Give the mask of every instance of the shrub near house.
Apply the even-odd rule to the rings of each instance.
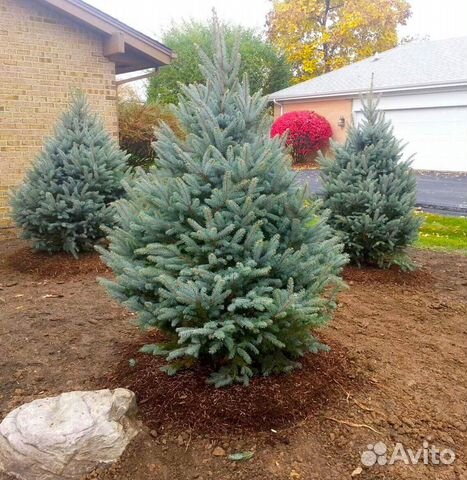
[[[282,135],[287,135],[286,144],[291,147],[293,158],[295,162],[303,162],[312,154],[328,146],[330,137],[332,136],[332,130],[328,121],[323,117],[315,112],[305,111],[296,111],[287,113],[279,117],[274,123],[271,130],[271,136]]]
[[[155,133],[156,127],[160,126],[162,122],[167,123],[177,135],[183,135],[176,119],[167,106],[153,103],[147,104],[141,102],[135,99],[127,99],[125,100],[120,100],[118,104],[119,138],[120,147],[130,155],[129,160],[130,165],[148,167],[153,164],[155,155],[152,143],[157,140]]]

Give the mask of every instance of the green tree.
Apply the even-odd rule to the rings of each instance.
[[[77,256],[78,252],[90,249],[104,234],[100,227],[113,225],[114,212],[111,203],[123,194],[121,182],[127,167],[125,154],[119,149],[117,144],[106,131],[102,123],[90,110],[85,95],[78,93],[73,96],[71,108],[64,113],[56,126],[54,136],[48,140],[27,174],[23,183],[13,195],[11,202],[13,219],[21,230],[24,238],[32,241],[34,248],[50,252],[65,251]]]
[[[378,101],[371,93],[363,102],[363,120],[356,126],[351,126],[345,145],[333,144],[333,158],[320,158],[322,179],[324,186],[324,207],[330,210],[329,223],[334,229],[341,233],[345,248],[352,261],[358,264],[372,264],[381,267],[388,267],[395,263],[406,269],[413,267],[404,252],[406,247],[416,240],[421,220],[414,215],[416,196],[416,180],[409,160],[403,160],[403,146],[399,140],[394,137],[391,122],[385,119],[384,112],[378,110]]]
[[[272,43],[284,53],[289,62],[293,65],[296,81],[303,81],[368,57],[396,46],[398,42],[397,29],[398,25],[405,25],[411,13],[409,3],[404,0],[273,0],[273,7],[268,16],[268,34]]]
[[[202,70],[206,83],[183,87],[184,98],[174,110],[187,135],[181,140],[166,124],[158,131],[156,166],[127,186],[127,198],[117,203],[119,225],[109,232],[110,251],[100,249],[104,260],[115,272],[115,281],[103,280],[112,295],[137,314],[142,328],[156,327],[165,334],[167,341],[143,347],[143,351],[165,357],[168,363],[166,371],[171,374],[197,360],[209,362],[216,371],[210,379],[217,387],[234,382],[247,383],[252,375],[288,371],[297,366],[297,359],[308,351],[317,351],[323,347],[312,334],[311,330],[326,323],[334,306],[335,293],[341,282],[339,275],[346,258],[341,252],[341,247],[324,220],[317,217],[316,207],[307,202],[306,190],[299,185],[291,169],[282,138],[270,138],[270,121],[266,111],[267,100],[256,93],[251,97],[247,79],[239,82],[240,58],[236,49],[229,54],[222,36],[215,27],[215,51],[213,60],[202,53]]]
[[[162,68],[159,74],[151,79],[148,85],[148,98],[150,102],[177,103],[181,88],[181,84],[186,85],[203,81],[203,75],[199,67],[198,47],[209,55],[213,53],[212,37],[209,24],[191,21],[182,23],[174,26],[164,35],[163,42],[177,53],[177,59],[170,65]],[[268,94],[288,86],[291,78],[291,69],[283,55],[279,54],[273,46],[265,41],[251,29],[240,26],[224,25],[226,45],[231,48],[235,41],[239,41],[242,59],[241,74],[247,73],[249,78],[251,91],[255,92],[262,89],[263,94]]]

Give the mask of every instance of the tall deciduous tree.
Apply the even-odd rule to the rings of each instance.
[[[395,47],[398,43],[397,26],[405,24],[411,13],[409,3],[405,0],[273,0],[273,8],[268,16],[269,38],[285,54],[295,70],[296,80],[302,81],[341,67],[385,50]]]
[[[163,39],[164,43],[176,52],[177,58],[172,64],[163,68],[158,75],[152,78],[148,87],[148,97],[151,102],[172,103],[177,103],[182,84],[187,85],[203,81],[203,75],[199,67],[198,47],[210,55],[214,52],[209,24],[191,21],[178,24],[174,26],[165,34]],[[292,75],[291,67],[286,60],[284,54],[279,54],[276,48],[257,34],[251,29],[234,25],[224,25],[226,43],[230,48],[237,40],[242,58],[242,65],[240,74],[247,73],[249,78],[251,91],[255,92],[261,89],[264,94],[268,94],[288,86]]]

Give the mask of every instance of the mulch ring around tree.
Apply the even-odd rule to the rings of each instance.
[[[381,269],[374,267],[368,266],[361,268],[351,265],[347,265],[343,272],[343,279],[349,284],[357,283],[367,285],[377,284],[382,285],[392,285],[416,287],[426,287],[433,284],[434,280],[433,274],[426,268],[419,268],[416,270],[407,272],[403,271],[397,266],[393,266],[387,269]]]
[[[199,433],[242,432],[256,432],[286,428],[316,413],[342,395],[343,390],[349,392],[362,388],[362,380],[355,372],[345,348],[336,343],[331,344],[331,352],[306,355],[301,361],[302,367],[290,374],[276,375],[269,377],[255,377],[248,387],[237,385],[217,389],[205,382],[211,371],[208,366],[196,365],[171,377],[159,369],[166,363],[162,358],[137,352],[143,344],[156,342],[157,334],[147,333],[138,343],[128,344],[119,356],[123,359],[111,375],[103,380],[103,385],[110,387],[124,386],[135,392],[141,415],[147,425],[156,430],[183,431],[190,428]]]
[[[31,275],[41,279],[58,279],[63,280],[75,276],[90,274],[101,275],[111,270],[101,261],[99,254],[93,251],[82,253],[76,258],[69,254],[64,252],[57,252],[52,255],[47,252],[34,250],[27,245],[7,255],[5,262],[5,266],[12,272]]]

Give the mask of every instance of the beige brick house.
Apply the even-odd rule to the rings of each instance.
[[[110,133],[117,134],[116,87],[116,74],[163,66],[169,63],[173,57],[170,49],[89,5],[80,0],[0,0],[0,229],[11,225],[8,216],[8,198],[10,189],[18,184],[42,145],[45,138],[51,133],[57,118],[66,106],[73,89],[79,88],[87,93],[92,107],[101,115]]]

